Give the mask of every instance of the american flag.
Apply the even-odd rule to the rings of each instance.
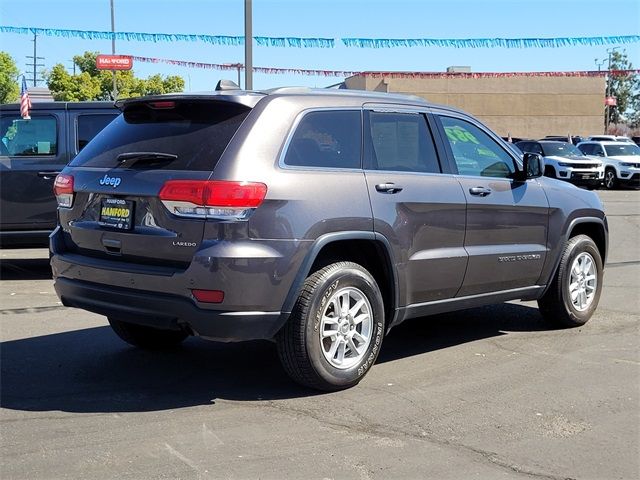
[[[29,111],[31,107],[31,102],[29,96],[25,77],[23,75],[22,82],[20,100],[20,111],[22,119],[30,120]]]

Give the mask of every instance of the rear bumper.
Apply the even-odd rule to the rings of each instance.
[[[221,341],[239,341],[259,339],[272,339],[288,318],[288,314],[282,311],[284,302],[297,272],[299,261],[292,260],[292,252],[298,252],[307,245],[296,241],[252,242],[249,249],[240,242],[213,242],[199,251],[186,270],[150,265],[144,265],[123,261],[116,256],[111,259],[90,257],[65,251],[59,226],[50,237],[51,262],[55,289],[64,304],[133,323],[168,329],[185,328],[200,336]],[[224,290],[224,301],[219,304],[198,302],[192,295],[192,289]]]
[[[80,308],[99,314],[129,322],[164,329],[188,329],[194,334],[215,340],[227,342],[273,338],[284,321],[280,312],[230,312],[204,309],[200,308],[190,299],[178,296],[109,286],[58,277],[53,285],[64,306]]]

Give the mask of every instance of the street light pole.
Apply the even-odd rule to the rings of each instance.
[[[114,0],[110,0],[111,20],[111,30],[113,35],[112,38],[112,55],[115,55],[116,51],[115,46],[115,25],[114,4]],[[112,71],[113,85],[113,90],[112,95],[114,100],[116,100],[118,92],[117,93],[116,75],[116,71],[114,70]]]
[[[252,74],[253,72],[252,53],[252,0],[244,0],[244,7],[245,33],[244,37],[245,41],[245,90],[253,90]]]

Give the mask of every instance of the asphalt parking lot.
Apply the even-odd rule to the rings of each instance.
[[[102,316],[60,306],[52,288],[46,250],[1,250],[0,312],[1,428],[0,478],[7,479],[90,478],[110,479],[171,478],[192,479],[225,478],[386,479],[390,478],[485,479],[520,478],[567,479],[640,479],[640,191],[629,191],[599,192],[605,204],[611,232],[604,290],[596,316],[583,328],[556,331],[543,322],[533,303],[513,303],[408,321],[386,337],[378,363],[358,387],[346,391],[323,395],[295,386],[281,369],[272,343],[217,344],[191,338],[175,353],[152,353],[135,350],[117,339]]]

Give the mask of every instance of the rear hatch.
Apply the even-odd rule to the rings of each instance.
[[[185,97],[151,97],[125,102],[122,107],[123,113],[89,143],[62,174],[72,176],[72,207],[58,209],[63,233],[62,247],[67,253],[136,264],[178,268],[187,268],[202,239],[205,220],[196,216],[175,216],[158,195],[168,181],[185,180],[203,181],[208,179],[227,146],[250,111],[252,107],[226,99]]]

